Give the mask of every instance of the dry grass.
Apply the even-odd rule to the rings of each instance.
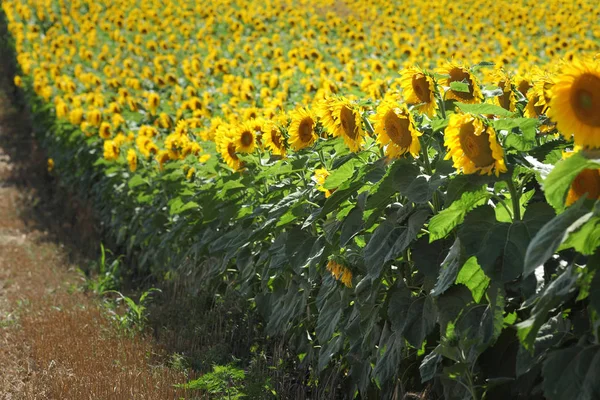
[[[148,337],[132,337],[119,331],[97,299],[81,292],[81,277],[73,266],[73,261],[89,254],[88,249],[98,250],[99,241],[89,206],[78,204],[67,194],[59,193],[45,170],[46,159],[33,140],[26,114],[14,105],[11,65],[6,64],[12,57],[0,48],[0,161],[0,399],[12,400],[41,399],[166,399],[192,398],[193,394],[174,388],[174,384],[186,382],[189,378],[184,371],[168,367],[168,354]],[[4,27],[0,26],[0,36],[5,34]]]

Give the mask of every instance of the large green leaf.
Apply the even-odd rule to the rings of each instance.
[[[423,296],[413,300],[410,306],[407,314],[406,321],[403,331],[403,335],[410,344],[416,348],[420,348],[425,338],[434,328],[437,317],[437,312],[431,296]]]
[[[583,198],[579,201],[570,207],[564,212],[556,216],[543,226],[533,238],[529,244],[525,255],[524,270],[524,277],[533,273],[537,267],[542,266],[556,251],[562,242],[567,238],[573,224],[586,215],[590,214],[583,206]]]
[[[554,207],[558,211],[564,209],[566,196],[571,184],[577,175],[584,169],[596,169],[600,168],[600,161],[597,154],[583,151],[581,151],[571,156],[558,162],[543,183],[543,187],[548,203]]]
[[[357,206],[355,206],[345,219],[342,225],[341,229],[340,242],[340,246],[344,246],[358,233],[363,229],[363,212],[361,208]]]
[[[576,288],[577,276],[573,271],[572,267],[568,267],[558,278],[553,281],[540,293],[536,295],[534,308],[532,308],[530,317],[526,320],[516,325],[517,329],[517,334],[523,346],[532,353],[533,351],[533,345],[540,328],[547,320],[548,313],[563,301],[568,296],[574,292]]]
[[[550,400],[595,400],[600,398],[600,345],[585,346],[581,344],[563,349],[551,352],[544,363],[542,371],[544,396]]]
[[[328,343],[332,337],[342,314],[342,305],[340,291],[335,291],[325,302],[322,308],[319,310],[316,331],[317,338],[321,344]]]
[[[389,218],[385,221],[377,228],[364,249],[365,262],[367,266],[369,275],[372,279],[376,279],[380,274],[383,267],[386,262],[396,259],[410,244],[416,237],[429,215],[429,211],[425,209],[420,209],[415,212],[408,218],[408,222],[404,225],[399,225],[394,217]]]
[[[490,278],[503,282],[509,282],[522,274],[527,247],[532,238],[553,215],[552,209],[543,203],[536,203],[529,206],[522,220],[511,223],[500,223],[496,221],[494,209],[489,206],[481,206],[472,211],[466,216],[465,221],[459,230],[459,236],[464,245],[467,257],[476,256],[479,264],[483,270]]]
[[[438,296],[444,293],[455,281],[457,277],[459,269],[463,264],[464,260],[464,254],[461,242],[459,238],[457,238],[445,258],[441,265],[439,276],[434,287],[431,292],[431,295]]]
[[[473,192],[464,192],[459,199],[455,201],[447,208],[443,210],[433,217],[428,224],[429,236],[431,242],[445,237],[458,225],[462,223],[467,212],[480,205],[485,203],[489,196],[485,187],[480,187],[480,189]]]
[[[454,104],[462,111],[466,113],[488,115],[488,114],[507,117],[511,117],[514,113],[505,109],[500,106],[495,105],[491,104],[467,104],[458,102]]]
[[[323,185],[324,188],[331,190],[338,188],[341,184],[345,182],[353,176],[357,165],[360,164],[360,160],[353,158],[340,166],[340,167],[333,171],[331,173],[326,179]]]
[[[461,268],[456,279],[456,283],[465,285],[471,292],[474,300],[478,303],[480,302],[489,284],[490,280],[485,274],[477,262],[476,257],[470,257]]]

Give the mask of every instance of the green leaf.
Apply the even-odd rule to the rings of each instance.
[[[437,278],[441,266],[453,241],[448,239],[444,240],[440,240],[430,243],[427,235],[424,235],[417,240],[411,247],[411,259],[414,263],[417,269],[426,276],[430,278]]]
[[[467,257],[475,255],[479,264],[488,277],[503,282],[508,282],[516,278],[523,273],[526,250],[531,239],[553,215],[552,209],[544,203],[536,203],[529,206],[522,220],[511,224],[505,223],[500,223],[496,221],[494,209],[489,206],[481,206],[472,211],[466,216],[465,221],[460,228],[458,234],[465,248]]]
[[[365,262],[369,270],[369,275],[372,279],[376,279],[380,274],[383,267],[386,262],[397,258],[410,244],[416,237],[429,215],[429,211],[425,209],[418,210],[410,216],[406,225],[398,226],[397,222],[393,218],[389,218],[381,224],[374,232],[364,249]]]
[[[361,163],[359,159],[353,158],[340,166],[340,167],[332,171],[330,175],[326,179],[323,186],[325,189],[332,190],[338,188],[341,184],[345,182],[349,179],[354,175],[356,165]]]
[[[322,308],[319,310],[316,331],[317,338],[321,344],[328,343],[332,337],[342,314],[342,309],[341,296],[339,291],[335,291],[332,296],[325,301]]]
[[[504,130],[508,131],[506,138],[504,142],[505,147],[511,147],[520,151],[528,151],[532,149],[536,146],[536,128],[538,124],[538,120],[529,118],[515,118],[511,119],[502,119],[494,121],[493,124],[494,128],[499,131]],[[514,128],[518,128],[521,132],[515,132]]]
[[[388,318],[391,322],[393,331],[403,331],[406,323],[406,316],[410,307],[412,295],[410,290],[406,286],[403,281],[399,280],[397,286],[393,288],[388,306]]]
[[[451,83],[450,81],[450,89],[457,92],[469,93],[470,91],[470,86],[468,83],[456,81],[452,81]]]
[[[600,218],[595,212],[586,214],[572,224],[568,231],[569,233],[567,238],[560,247],[558,251],[568,248],[573,248],[580,253],[586,255],[592,255],[600,245]]]
[[[148,183],[143,179],[141,175],[134,175],[128,182],[128,187],[131,189],[133,189],[137,187]]]
[[[403,332],[403,334],[407,341],[415,348],[420,348],[425,338],[434,328],[437,317],[437,312],[431,296],[424,296],[412,301],[407,314],[406,321]]]
[[[363,229],[363,212],[361,208],[357,206],[355,206],[345,219],[342,225],[340,239],[340,246],[344,246],[358,233]]]
[[[577,345],[549,353],[542,369],[544,396],[550,400],[594,400],[600,398],[600,357],[600,345],[585,346],[577,343]]]
[[[425,356],[420,365],[419,368],[421,379],[421,383],[424,383],[432,379],[436,376],[439,365],[442,359],[441,354],[437,353],[435,349]]]
[[[462,194],[459,200],[455,201],[447,208],[440,212],[431,219],[428,226],[430,242],[446,237],[456,226],[462,223],[467,212],[480,205],[484,204],[487,200],[489,195],[483,186],[477,192],[466,192]]]
[[[571,227],[581,218],[592,213],[587,213],[587,210],[582,207],[584,199],[580,199],[579,201],[571,206],[564,212],[556,216],[543,226],[533,238],[529,244],[525,255],[524,268],[524,276],[528,276],[534,272],[536,268],[543,265],[555,253],[558,248],[565,240],[572,229]]]
[[[470,257],[465,263],[458,274],[456,281],[457,284],[464,284],[470,290],[474,300],[478,303],[480,302],[489,284],[490,280],[479,266],[475,257]]]
[[[548,285],[541,293],[537,295],[535,304],[528,319],[516,325],[517,329],[517,335],[522,345],[531,352],[533,351],[533,345],[540,328],[547,320],[548,312],[558,305],[576,289],[577,276],[573,271],[572,267],[568,267],[566,271]]]
[[[448,253],[446,257],[442,263],[439,276],[435,285],[431,292],[431,295],[438,296],[444,293],[455,281],[457,277],[460,266],[461,267],[464,260],[463,255],[463,251],[461,242],[459,238],[457,238]]]
[[[499,106],[491,104],[468,104],[456,102],[455,104],[459,109],[465,113],[488,115],[488,114],[507,117],[511,117],[514,113],[507,110]]]
[[[565,201],[567,194],[572,182],[581,171],[585,169],[596,169],[600,168],[600,159],[590,159],[598,154],[582,151],[558,162],[543,183],[543,187],[547,201],[551,205],[558,211],[565,209]]]

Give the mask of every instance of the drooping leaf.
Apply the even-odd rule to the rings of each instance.
[[[464,245],[467,257],[476,256],[479,264],[488,277],[503,282],[509,282],[523,273],[524,260],[527,247],[532,238],[553,215],[552,209],[543,203],[537,203],[529,206],[522,220],[511,224],[496,222],[494,209],[489,206],[481,206],[472,211],[466,216],[465,221],[459,230],[459,236]]]
[[[532,239],[528,246],[525,256],[524,269],[524,276],[528,276],[534,272],[536,268],[544,264],[556,251],[560,245],[568,236],[570,228],[577,221],[586,215],[592,215],[586,209],[582,207],[584,198],[579,201],[570,207],[564,212],[554,217],[542,227]]]
[[[480,302],[489,284],[490,280],[485,274],[477,262],[476,257],[470,257],[464,264],[460,270],[456,279],[456,283],[465,285],[471,292],[474,300],[478,303]]]
[[[594,400],[600,398],[600,357],[600,345],[583,346],[579,344],[574,346],[550,352],[544,364],[542,370],[544,396],[550,400]]]
[[[365,262],[369,271],[369,275],[374,279],[379,276],[385,263],[398,257],[410,244],[415,238],[429,215],[429,211],[425,209],[420,209],[413,213],[409,218],[406,224],[399,226],[393,218],[385,221],[377,228],[364,249]]]
[[[467,212],[480,205],[484,204],[489,196],[485,188],[481,188],[474,192],[464,192],[459,199],[455,201],[447,208],[440,212],[431,219],[428,226],[430,242],[446,237],[455,227],[462,223]]]
[[[434,328],[437,317],[437,313],[431,296],[423,296],[413,300],[408,311],[405,325],[403,331],[403,335],[410,344],[416,348],[420,348],[425,338]]]
[[[431,295],[438,296],[444,293],[455,281],[457,277],[459,269],[462,265],[464,260],[463,250],[461,242],[459,238],[457,238],[451,247],[446,257],[442,263],[438,279],[434,287],[431,292]]]
[[[495,115],[499,116],[508,117],[512,116],[514,113],[503,108],[503,107],[491,104],[467,104],[458,102],[454,104],[462,111],[466,113],[485,115]]]
[[[340,242],[340,246],[344,246],[357,234],[363,229],[363,212],[361,208],[357,206],[355,206],[345,219],[342,225],[341,229]]]

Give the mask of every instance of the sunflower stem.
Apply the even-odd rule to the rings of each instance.
[[[429,143],[424,140],[421,140],[422,154],[423,156],[424,166],[427,173],[430,177],[433,173],[433,171],[430,163],[428,150],[429,148]],[[436,214],[440,209],[440,203],[437,190],[433,194],[433,210]]]
[[[513,207],[514,219],[517,220],[521,220],[520,209],[520,197],[517,191],[513,181],[510,178],[506,180],[507,184],[511,197]]]

